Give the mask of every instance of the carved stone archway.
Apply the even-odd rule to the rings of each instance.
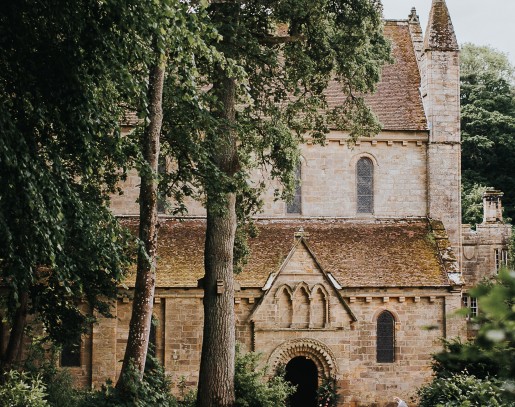
[[[291,360],[296,357],[303,356],[308,358],[314,362],[321,377],[335,377],[338,372],[335,356],[326,344],[314,339],[302,338],[287,341],[278,346],[271,354],[268,360],[268,364],[274,371],[278,366],[285,365]]]

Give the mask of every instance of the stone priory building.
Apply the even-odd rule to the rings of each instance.
[[[346,132],[330,131],[324,147],[306,141],[297,175],[301,183],[291,204],[274,200],[272,185],[266,196],[262,213],[256,220],[259,236],[250,240],[250,259],[234,285],[237,339],[243,350],[259,352],[271,369],[283,364],[291,381],[297,383],[303,406],[316,406],[312,396],[324,378],[336,378],[340,406],[390,406],[395,395],[408,401],[431,376],[431,354],[441,349],[441,338],[467,337],[467,319],[453,314],[464,304],[474,307],[465,291],[483,277],[492,275],[506,260],[506,247],[511,228],[502,223],[501,194],[495,191],[486,195],[485,220],[475,231],[461,224],[460,177],[460,105],[459,48],[445,0],[433,0],[425,36],[414,8],[407,20],[385,20],[384,31],[392,43],[393,63],[385,66],[376,92],[365,99],[384,127],[374,138],[362,138],[350,146]],[[187,218],[177,219],[162,213],[160,220],[157,284],[154,311],[158,322],[152,334],[158,357],[175,382],[182,378],[191,388],[197,385],[202,340],[203,292],[198,282],[203,276],[205,212],[199,203],[191,201]],[[116,380],[124,353],[131,311],[132,283],[129,279],[127,289],[121,288],[112,311],[115,318],[100,320],[82,340],[79,356],[62,358],[80,385],[98,387],[108,379]],[[131,228],[137,229],[138,177],[130,176],[124,185],[125,195],[113,197],[112,210]],[[341,97],[335,82],[328,89],[329,105],[336,105]]]

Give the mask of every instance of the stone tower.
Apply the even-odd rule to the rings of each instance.
[[[461,198],[460,194],[461,172],[460,113],[459,47],[445,0],[433,0],[424,40],[420,64],[421,68],[421,93],[430,131],[427,155],[428,191],[428,216],[442,221],[448,233],[451,244],[456,254],[460,259],[461,241]]]

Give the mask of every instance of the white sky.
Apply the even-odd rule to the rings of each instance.
[[[507,54],[512,64],[515,65],[515,0],[446,0],[456,34],[459,43],[471,42],[477,45],[489,45]],[[384,8],[384,15],[386,19],[406,19],[412,7],[416,7],[417,13],[420,17],[422,28],[425,32],[432,0],[382,0]]]

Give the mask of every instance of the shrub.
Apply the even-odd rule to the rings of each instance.
[[[4,374],[5,383],[0,388],[0,406],[9,407],[45,407],[50,406],[46,400],[45,385],[39,376],[32,378],[26,373],[15,371],[10,371]]]
[[[110,383],[105,384],[100,391],[87,393],[79,407],[153,407],[157,406],[164,407],[178,407],[177,401],[170,391],[171,383],[162,366],[149,352],[147,359],[145,373],[141,380],[138,373],[135,369],[129,369],[129,380],[126,381],[127,385],[123,392],[118,390]]]
[[[237,346],[235,366],[235,392],[236,398],[235,407],[277,407],[286,406],[288,397],[294,391],[294,387],[284,379],[284,375],[278,374],[267,380],[267,368],[258,369],[259,354],[251,353],[241,354]]]
[[[470,374],[480,379],[497,376],[502,368],[499,362],[502,358],[502,353],[497,357],[492,357],[493,352],[502,352],[495,349],[488,353],[478,344],[472,341],[462,343],[459,338],[448,341],[443,339],[443,350],[433,355],[432,368],[437,377],[450,377],[455,374],[461,373],[465,370]]]
[[[486,406],[493,407],[508,406],[503,399],[503,393],[499,382],[494,379],[479,379],[474,376],[464,372],[459,374],[454,374],[448,377],[442,377],[436,378],[429,384],[419,389],[418,394],[420,400],[419,407],[482,407]]]
[[[78,407],[83,397],[82,392],[74,388],[73,384],[73,380],[68,370],[57,368],[60,347],[46,343],[45,338],[34,338],[28,350],[28,354],[23,366],[23,371],[27,373],[30,377],[40,377],[46,388],[46,394],[45,399],[51,407]]]
[[[336,381],[335,377],[325,377],[322,382],[317,391],[318,406],[327,407],[336,407],[338,404],[338,397]]]

